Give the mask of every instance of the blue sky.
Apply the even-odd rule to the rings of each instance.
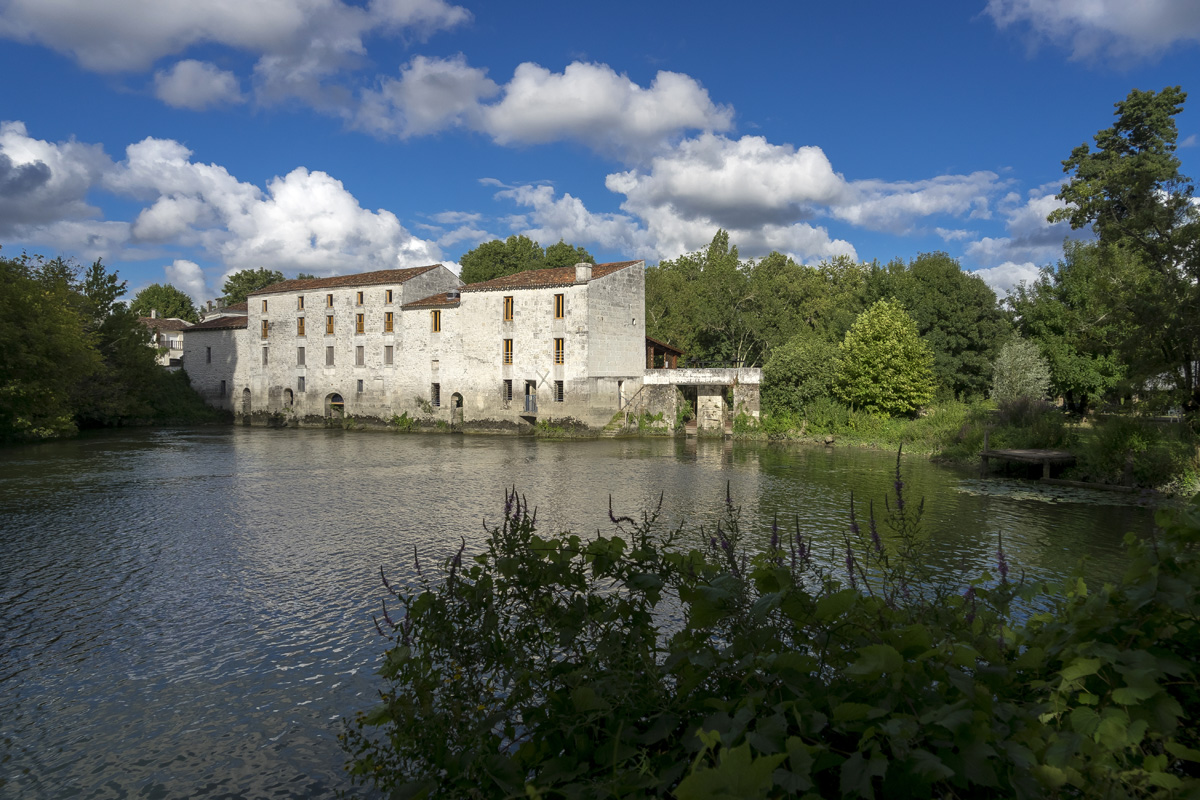
[[[226,273],[255,266],[325,275],[441,262],[451,266],[478,242],[522,232],[547,245],[562,239],[586,247],[599,261],[638,258],[653,263],[699,249],[723,226],[746,258],[778,250],[808,264],[841,255],[885,261],[944,249],[1001,292],[1059,258],[1067,228],[1044,223],[1062,179],[1061,160],[1113,120],[1113,106],[1133,88],[1200,90],[1200,2],[1193,0],[984,0],[912,3],[458,3],[436,0],[0,0],[0,245],[7,256],[24,251],[105,262],[136,288],[168,280],[200,301],[217,296]],[[1200,156],[1199,96],[1177,118],[1184,173],[1195,177]]]

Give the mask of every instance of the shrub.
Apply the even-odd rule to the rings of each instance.
[[[1139,486],[1160,487],[1177,481],[1183,482],[1200,471],[1200,456],[1197,452],[1197,438],[1186,424],[1165,424],[1125,417],[1111,417],[1098,421],[1091,436],[1084,438],[1077,447],[1077,471],[1085,478],[1099,482],[1120,483],[1125,479],[1127,460],[1133,482]]]
[[[1036,344],[1016,336],[1007,342],[1000,350],[993,368],[993,385],[991,397],[999,403],[1009,402],[1027,398],[1039,400],[1047,396],[1050,384],[1050,371],[1048,362],[1042,355]]]
[[[919,337],[915,323],[900,305],[881,299],[860,315],[847,333],[839,349],[840,356],[834,383],[835,392],[842,400],[856,408],[883,415],[909,414],[934,397],[933,356],[927,344]]]
[[[763,368],[762,402],[765,410],[775,413],[800,410],[813,401],[831,396],[837,364],[838,350],[837,345],[821,339],[814,334],[801,334],[774,350]]]
[[[1032,601],[1034,589],[1012,583],[1003,545],[997,544],[995,571],[969,582],[951,583],[924,567],[919,505],[906,499],[898,461],[894,493],[881,516],[851,503],[837,568],[822,567],[803,531],[774,528],[767,549],[755,553],[742,542],[737,510],[727,494],[725,517],[698,551],[681,549],[682,529],[664,530],[651,512],[638,521],[610,512],[612,536],[541,535],[529,505],[513,491],[481,554],[469,556],[464,545],[436,571],[417,563],[413,585],[388,588],[393,604],[375,624],[390,643],[380,672],[386,683],[379,706],[356,717],[341,736],[352,778],[399,797],[479,798],[720,797],[1184,797],[1200,792],[1200,688],[1193,656],[1200,648],[1200,497],[1179,515],[1161,517],[1162,534],[1150,543],[1127,537],[1130,568],[1121,584],[1089,592],[1082,579],[1037,605],[1046,612],[1012,614],[1013,604]]]

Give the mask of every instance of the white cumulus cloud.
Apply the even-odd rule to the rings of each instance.
[[[0,123],[0,235],[10,235],[22,229],[64,220],[77,221],[94,219],[100,212],[87,201],[87,192],[113,164],[100,146],[71,141],[55,143],[29,137],[24,122],[13,121]]]
[[[0,230],[21,239],[93,257],[155,258],[168,248],[196,248],[230,270],[261,267],[328,274],[430,264],[442,259],[439,245],[411,234],[389,210],[365,210],[341,182],[326,173],[299,167],[261,187],[238,179],[222,166],[195,162],[189,149],[174,140],[148,138],[127,147],[124,160],[115,163],[97,146],[69,142],[56,144],[30,138],[20,122],[0,125],[0,168],[0,182],[14,194],[0,193]],[[132,221],[100,219],[100,212],[84,201],[89,192],[101,192],[143,203]],[[197,292],[199,279],[185,258],[170,266]]]
[[[184,259],[177,259],[170,265],[163,267],[165,272],[168,282],[188,295],[198,304],[218,293],[209,291],[202,268],[195,262]]]
[[[201,110],[216,106],[244,102],[237,77],[232,72],[220,69],[213,64],[192,59],[179,61],[169,69],[156,72],[154,80],[156,96],[165,103],[174,107]]]
[[[1047,40],[1070,48],[1075,59],[1088,59],[1107,54],[1119,59],[1156,57],[1175,44],[1200,42],[1200,3],[1190,0],[989,0],[985,11],[1001,29],[1013,26],[1027,28],[1035,39]]]
[[[1031,283],[1039,277],[1040,269],[1031,262],[1016,263],[1012,262],[1006,262],[997,266],[975,270],[970,273],[979,276],[998,296],[1003,297],[1017,287],[1022,282]]]
[[[105,72],[145,70],[160,58],[184,52],[193,45],[204,43],[220,44],[258,55],[289,55],[307,50],[324,51],[326,59],[364,52],[363,37],[371,33],[391,32],[401,28],[432,30],[451,27],[471,18],[465,9],[437,0],[372,0],[364,6],[336,0],[207,0],[103,0],[6,0],[0,6],[0,37],[38,43],[71,56],[88,69]]]
[[[442,59],[419,56],[403,67],[400,79],[386,78],[381,81],[378,89],[364,92],[354,122],[357,127],[379,134],[393,134],[402,138],[431,133],[456,125],[474,128],[480,127],[482,112],[481,101],[497,94],[500,88],[486,76],[486,71],[468,65],[462,54],[453,58]]]
[[[484,128],[500,144],[538,144],[567,138],[583,142],[601,151],[615,146],[625,149],[649,148],[684,129],[725,130],[732,126],[733,109],[713,103],[705,89],[693,78],[679,73],[660,71],[649,87],[644,88],[605,64],[574,62],[556,74],[534,63],[519,64],[500,101],[485,108]]]

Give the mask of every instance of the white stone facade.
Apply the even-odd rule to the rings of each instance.
[[[310,280],[285,281],[250,295],[244,329],[189,330],[184,342],[184,366],[197,390],[213,405],[233,411],[246,419],[317,424],[341,415],[383,423],[399,414],[480,428],[517,427],[539,421],[569,419],[590,427],[602,427],[641,386],[644,356],[644,262],[624,263],[537,271],[467,286],[443,266]],[[512,343],[506,364],[506,340]]]

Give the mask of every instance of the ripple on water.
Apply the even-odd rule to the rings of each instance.
[[[498,519],[505,488],[516,485],[538,509],[544,531],[609,532],[608,497],[616,513],[634,516],[662,500],[665,525],[686,518],[710,531],[723,513],[727,481],[751,542],[766,543],[776,513],[782,526],[798,524],[832,566],[846,526],[851,488],[860,515],[892,489],[894,456],[851,451],[673,441],[542,442],[518,438],[360,435],[337,432],[206,429],[90,435],[73,442],[10,450],[0,468],[0,708],[0,738],[8,757],[0,797],[323,798],[346,786],[336,737],[342,717],[370,704],[381,645],[369,617],[380,601],[379,567],[401,582],[411,573],[415,553],[427,564],[447,557],[465,536],[469,550],[482,546],[484,518]],[[904,470],[908,498],[927,497],[926,526],[947,571],[985,568],[993,562],[997,534],[1002,533],[1011,561],[1053,579],[1087,556],[1098,574],[1112,569],[1124,529],[1149,529],[1149,511],[963,492],[961,474],[907,459]]]

